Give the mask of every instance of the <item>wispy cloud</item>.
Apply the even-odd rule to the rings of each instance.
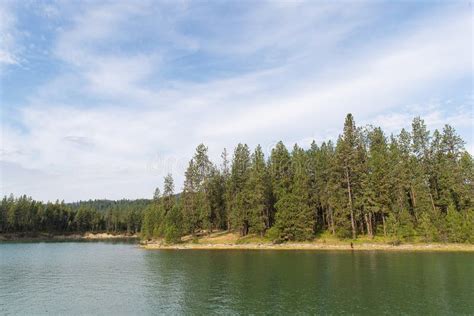
[[[2,1],[0,4],[0,68],[4,64],[17,64],[18,62],[17,49],[15,41],[16,31],[16,19],[13,13],[12,14],[11,3],[8,1]]]
[[[259,143],[268,148],[281,139],[290,144],[296,141],[322,140],[338,135],[346,112],[353,112],[360,124],[373,123],[392,133],[408,125],[414,115],[422,115],[433,129],[447,123],[456,126],[472,148],[472,100],[468,86],[472,79],[472,16],[458,5],[429,9],[418,9],[418,14],[406,19],[387,15],[381,2],[330,3],[298,2],[262,2],[251,4],[226,4],[135,2],[120,1],[99,3],[51,3],[46,11],[42,8],[42,19],[55,22],[46,35],[52,40],[44,49],[50,51],[48,65],[58,70],[49,78],[33,86],[25,101],[15,105],[15,119],[22,128],[2,118],[3,141],[0,156],[2,175],[1,192],[28,193],[42,199],[129,198],[149,196],[166,172],[173,171],[179,189],[186,163],[196,145],[203,142],[209,145],[212,157],[216,160],[224,147],[230,149],[238,142],[246,142],[253,146]],[[453,95],[458,97],[454,105],[447,102]],[[410,8],[393,6],[399,13]]]

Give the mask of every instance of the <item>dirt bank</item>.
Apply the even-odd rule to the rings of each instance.
[[[236,234],[231,232],[216,232],[211,234],[202,236],[195,238],[188,236],[183,237],[181,243],[173,244],[168,244],[161,240],[149,241],[141,244],[142,248],[151,250],[158,249],[174,249],[179,250],[192,249],[196,250],[200,249],[205,250],[229,250],[233,249],[244,250],[340,250],[359,251],[376,250],[399,251],[457,251],[474,252],[474,245],[470,244],[434,243],[404,243],[397,245],[389,243],[386,241],[371,241],[365,242],[364,240],[348,241],[333,239],[328,240],[323,238],[320,238],[310,242],[294,242],[275,244],[265,238],[252,236],[241,238]]]

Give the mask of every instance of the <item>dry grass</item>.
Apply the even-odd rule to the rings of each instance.
[[[474,245],[470,244],[425,243],[409,243],[397,245],[392,245],[388,243],[386,239],[371,239],[363,238],[352,242],[351,248],[351,241],[341,240],[336,238],[329,234],[319,236],[316,240],[305,242],[295,242],[278,244],[274,244],[266,238],[254,235],[249,235],[241,238],[237,233],[225,231],[217,231],[210,234],[204,233],[197,237],[188,236],[182,237],[182,243],[176,244],[166,244],[160,241],[149,242],[141,246],[146,249],[208,249],[223,250],[227,249],[270,250],[349,250],[356,251],[365,250],[410,251],[461,251],[474,252]]]

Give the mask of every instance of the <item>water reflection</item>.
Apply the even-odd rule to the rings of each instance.
[[[328,311],[355,313],[425,312],[430,313],[473,310],[469,298],[461,288],[472,294],[473,285],[462,281],[462,276],[455,273],[460,268],[455,264],[460,260],[472,260],[473,256],[469,254],[354,252],[338,252],[230,251],[164,251],[148,252],[145,257],[147,269],[153,284],[148,287],[147,299],[150,305],[154,304],[163,311],[176,311],[187,314],[191,313],[206,314],[213,312],[229,314],[240,314],[257,313],[280,314],[297,310],[309,313],[324,313]],[[461,269],[473,279],[472,267],[465,265]],[[450,280],[445,277],[452,268],[455,272]],[[458,295],[451,294],[451,288],[458,288]],[[461,301],[464,306],[455,305]]]
[[[133,244],[115,243],[40,243],[36,244],[0,244],[0,314],[211,314],[288,314],[296,312],[315,314],[340,313],[373,314],[473,314],[474,304],[472,300],[474,279],[473,254],[463,253],[328,252],[256,251],[181,251],[177,250],[157,251],[143,251]]]

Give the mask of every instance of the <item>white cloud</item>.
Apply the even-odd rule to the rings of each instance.
[[[224,40],[222,32],[201,38],[180,31],[179,23],[190,18],[186,4],[166,20],[166,13],[161,12],[161,20],[153,25],[161,40],[166,39],[173,48],[156,48],[149,51],[128,51],[104,49],[128,42],[130,21],[147,15],[152,8],[145,3],[110,2],[79,11],[72,24],[64,26],[59,32],[54,49],[55,55],[64,65],[65,70],[29,97],[29,103],[17,111],[19,121],[28,128],[26,132],[7,125],[3,126],[4,135],[0,160],[5,171],[1,190],[5,192],[26,193],[42,199],[132,198],[150,196],[167,171],[173,171],[178,189],[182,182],[185,165],[197,144],[206,142],[215,160],[224,147],[230,149],[238,142],[246,142],[253,146],[260,142],[266,149],[282,138],[287,144],[300,140],[336,138],[347,112],[353,112],[358,122],[379,124],[390,132],[408,125],[414,115],[424,115],[430,127],[436,128],[445,122],[471,132],[468,140],[472,149],[472,108],[463,108],[453,113],[443,110],[443,104],[417,111],[406,106],[444,83],[470,74],[472,61],[471,43],[465,38],[471,22],[469,13],[453,12],[430,16],[386,39],[358,44],[352,55],[330,59],[327,52],[337,52],[354,30],[367,22],[370,15],[366,6],[346,8],[342,4],[308,10],[299,8],[271,8],[267,10],[254,10],[235,24],[245,23],[243,29]],[[197,51],[222,56],[232,55],[252,57],[261,53],[276,60],[263,67],[253,67],[245,72],[228,74],[198,83],[180,80],[156,80],[163,68],[172,61],[175,53],[184,55]],[[336,12],[347,18],[346,23],[329,23],[327,18]],[[297,15],[303,10],[304,16]]]
[[[1,1],[0,4],[0,65],[10,65],[18,63],[17,50],[15,40],[16,26],[15,28],[16,21],[16,17],[12,14],[11,5],[9,1]]]
[[[466,40],[464,30],[469,26],[470,20],[469,13],[449,17],[437,22],[430,21],[429,27],[424,27],[408,36],[402,36],[389,43],[388,47],[383,47],[360,59],[345,63],[340,67],[344,71],[336,70],[335,75],[330,72],[324,77],[324,81],[307,78],[301,81],[307,82],[290,93],[282,96],[281,90],[277,95],[273,90],[267,91],[263,103],[261,99],[241,108],[230,117],[224,112],[218,122],[205,128],[206,135],[239,134],[252,134],[266,129],[270,130],[276,127],[284,127],[294,126],[296,122],[307,125],[325,118],[322,122],[323,126],[315,126],[316,129],[328,127],[337,120],[341,121],[344,113],[353,112],[360,117],[386,110],[409,101],[411,96],[422,89],[430,87],[443,80],[447,80],[468,74],[472,57],[469,50],[469,44]],[[280,73],[282,77],[294,78],[286,73]],[[271,75],[260,79],[264,81],[271,80]]]

